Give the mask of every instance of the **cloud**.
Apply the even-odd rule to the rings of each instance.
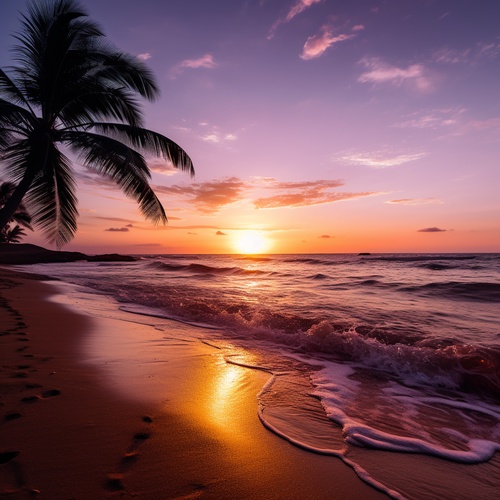
[[[342,181],[332,180],[334,181],[320,180],[319,181],[301,182],[296,183],[290,182],[280,183],[276,183],[271,187],[279,193],[272,196],[259,198],[253,201],[255,207],[261,209],[302,207],[335,202],[345,200],[371,196],[380,193],[368,192],[355,193],[335,192],[328,191],[331,189],[343,186]]]
[[[395,125],[396,127],[403,128],[418,128],[422,129],[429,128],[431,129],[446,128],[457,126],[462,122],[466,109],[459,107],[453,107],[451,108],[446,108],[436,109],[424,112],[415,113],[409,116],[408,120]]]
[[[104,230],[104,231],[109,232],[129,232],[129,228],[127,227],[124,227],[120,228],[109,228]]]
[[[218,236],[227,236],[227,234],[219,230],[219,232],[218,230],[215,234]]]
[[[295,17],[299,14],[313,5],[322,1],[323,0],[298,0],[289,10],[285,17],[278,19],[271,28],[268,38],[269,39],[273,38],[276,31],[278,27],[282,24],[288,23]]]
[[[331,30],[328,26],[322,26],[320,34],[315,35],[308,38],[303,48],[303,50],[300,56],[303,60],[308,60],[320,57],[330,47],[335,44],[352,38],[357,35],[351,34],[341,34],[334,37]]]
[[[200,212],[207,214],[212,214],[218,212],[221,208],[239,201],[246,186],[243,181],[235,177],[224,179],[223,180],[200,183],[196,183],[186,186],[175,185],[170,187],[164,186],[159,186],[155,187],[156,192],[171,195],[186,196],[190,199],[190,203],[194,204]]]
[[[324,239],[328,239],[333,238],[333,236],[327,235],[322,235],[317,238]]]
[[[497,38],[489,42],[480,42],[474,47],[470,47],[463,49],[454,49],[446,46],[435,50],[432,55],[432,60],[437,63],[444,64],[466,64],[473,65],[484,59],[489,60],[496,59],[500,54],[500,38]]]
[[[405,85],[418,91],[423,92],[428,92],[433,90],[435,86],[433,79],[429,76],[428,71],[424,65],[420,64],[415,64],[411,65],[406,68],[402,68],[388,64],[377,58],[363,58],[360,62],[368,69],[358,78],[358,82],[365,83],[382,84],[386,83],[395,86],[400,86]]]
[[[220,141],[220,139],[218,135],[216,134],[209,134],[201,138],[206,142],[219,143]]]
[[[399,166],[409,162],[414,161],[426,156],[426,152],[412,153],[399,153],[399,154],[386,150],[377,151],[364,153],[353,153],[344,155],[340,159],[345,162],[351,164],[371,167],[374,168],[383,168]]]
[[[231,133],[221,133],[217,131],[212,132],[201,137],[203,141],[208,142],[214,144],[218,144],[232,142],[236,141],[239,138],[235,134]]]
[[[432,60],[435,62],[445,64],[457,64],[462,63],[462,64],[470,62],[472,54],[472,50],[470,48],[459,50],[451,49],[447,47],[442,47],[442,48],[435,50],[432,55]]]
[[[448,230],[444,229],[441,229],[437,227],[428,227],[430,228],[426,228],[418,230],[417,232],[434,233],[441,232],[445,232]]]
[[[170,176],[175,174],[180,171],[175,168],[172,163],[162,158],[148,158],[147,161],[148,166],[151,171],[157,173]]]
[[[500,54],[500,38],[497,38],[495,41],[487,43],[483,42],[478,45],[478,57],[483,57],[489,59],[493,59],[497,58]]]
[[[212,54],[207,54],[197,59],[187,59],[183,61],[179,64],[180,67],[185,68],[197,69],[200,68],[212,69],[212,68],[216,67],[216,63],[215,63]]]
[[[114,222],[119,222],[131,224],[135,222],[136,221],[124,218],[110,217],[99,216],[93,215],[89,217],[96,219]]]
[[[150,53],[144,53],[137,55],[137,57],[139,60],[144,61],[148,60],[153,57],[152,56]]]
[[[182,61],[174,67],[171,71],[171,75],[175,76],[181,73],[185,69],[212,69],[218,66],[216,62],[215,62],[212,54],[208,53],[197,59],[186,59]]]
[[[385,203],[391,204],[406,205],[416,206],[415,205],[438,204],[443,204],[442,200],[431,198],[406,198],[402,199],[389,200]]]

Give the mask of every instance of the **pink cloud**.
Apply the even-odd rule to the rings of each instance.
[[[137,57],[139,60],[144,61],[148,60],[153,56],[149,53],[141,53],[143,54],[139,54]]]
[[[300,56],[303,60],[308,60],[320,57],[328,48],[337,43],[353,38],[355,35],[342,34],[335,36],[332,35],[331,29],[323,25],[321,34],[315,35],[308,38],[303,48],[302,54]]]
[[[406,198],[402,199],[389,200],[385,203],[391,204],[406,205],[414,206],[416,205],[435,204],[442,204],[443,202],[442,200],[431,198]]]
[[[344,162],[356,165],[366,166],[374,168],[385,168],[399,166],[409,162],[417,160],[426,156],[426,152],[410,153],[397,153],[386,150],[382,150],[380,151],[376,151],[364,153],[353,153],[347,154],[341,157]]]
[[[408,85],[417,90],[423,92],[428,92],[433,90],[435,85],[433,79],[429,76],[428,71],[424,65],[420,64],[415,64],[411,65],[406,68],[402,68],[390,65],[377,58],[364,58],[361,62],[368,70],[361,75],[358,79],[359,82],[364,83],[382,84],[387,83],[396,86]]]
[[[373,192],[353,193],[348,193],[330,192],[331,189],[343,186],[343,182],[336,180],[317,180],[319,181],[296,182],[276,182],[270,183],[267,187],[277,191],[277,194],[267,197],[261,197],[253,201],[256,208],[267,208],[300,207],[329,203],[350,199],[358,198],[378,194]]]
[[[198,68],[206,68],[210,69],[215,67],[216,65],[213,58],[212,54],[206,54],[200,58],[196,59],[189,59],[185,60],[180,63],[180,67],[197,69]]]
[[[155,186],[155,192],[170,195],[175,195],[184,197],[188,197],[190,203],[194,204],[200,212],[207,214],[212,214],[218,212],[221,208],[239,201],[246,186],[244,182],[234,176],[223,180],[201,183],[197,183],[185,186],[174,185],[170,187],[166,186]]]
[[[151,171],[154,172],[166,175],[173,175],[179,171],[171,163],[166,161],[162,159],[153,158],[148,160],[148,165]]]
[[[171,71],[171,77],[175,79],[175,76],[179,74],[185,69],[214,69],[217,65],[212,54],[207,53],[203,56],[197,59],[186,59],[181,62],[174,67]]]
[[[268,36],[269,40],[273,37],[277,28],[282,24],[290,22],[296,16],[313,5],[322,1],[323,0],[298,0],[290,9],[285,17],[277,20],[272,27]]]
[[[287,15],[285,19],[286,23],[287,22],[291,21],[294,17],[313,5],[314,4],[319,3],[323,0],[299,0],[290,10]]]

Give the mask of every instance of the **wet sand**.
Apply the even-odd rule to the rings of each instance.
[[[48,283],[0,267],[0,496],[16,499],[31,498],[63,499],[132,498],[156,499],[179,498],[256,499],[372,499],[387,497],[363,483],[352,470],[335,457],[319,456],[296,447],[265,429],[258,417],[256,396],[270,376],[266,373],[226,363],[218,349],[184,335],[189,326],[171,322],[162,333],[150,326],[133,322],[124,314],[106,316],[106,310],[98,305],[105,299],[97,296],[94,303],[67,304],[57,283]]]

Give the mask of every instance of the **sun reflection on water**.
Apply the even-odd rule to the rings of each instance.
[[[208,415],[211,423],[228,432],[233,433],[237,432],[237,408],[238,392],[244,384],[245,376],[245,369],[241,367],[224,363],[224,366],[220,366],[219,374],[213,380],[213,384],[208,403]]]

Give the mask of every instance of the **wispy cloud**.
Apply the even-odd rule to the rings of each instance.
[[[435,50],[432,55],[432,60],[437,63],[444,64],[467,64],[472,65],[484,60],[493,60],[500,56],[500,37],[498,37],[490,42],[482,41],[476,44],[475,46],[462,49],[456,49],[445,46]]]
[[[429,128],[433,129],[448,128],[460,125],[467,110],[465,108],[456,107],[452,108],[445,108],[415,113],[409,116],[407,121],[398,123],[394,126],[401,128],[418,128],[422,129]]]
[[[129,228],[127,227],[124,227],[120,228],[108,228],[103,231],[110,232],[129,232]]]
[[[416,232],[433,233],[445,232],[448,230],[435,227],[429,227],[427,228],[420,229]]]
[[[265,208],[283,208],[302,207],[336,202],[344,200],[359,198],[379,194],[374,192],[349,193],[345,192],[333,192],[330,190],[343,186],[343,182],[336,180],[320,180],[308,182],[274,182],[269,187],[278,192],[271,196],[258,198],[253,202],[255,207],[260,209]]]
[[[201,137],[203,141],[212,143],[217,144],[227,142],[232,142],[237,140],[237,136],[232,133],[222,133],[218,131],[212,131],[212,132]]]
[[[153,57],[152,56],[150,53],[141,53],[143,54],[138,54],[137,57],[139,60],[144,61],[148,60]]]
[[[177,173],[179,171],[173,165],[173,164],[163,159],[157,158],[152,158],[147,160],[148,165],[151,171],[162,174],[171,176]]]
[[[379,58],[363,58],[360,62],[364,65],[367,70],[359,76],[358,81],[362,83],[383,84],[389,84],[393,86],[407,86],[420,92],[431,92],[435,87],[435,81],[431,76],[428,69],[422,64],[413,64],[405,68],[391,65],[383,61]]]
[[[334,236],[329,235],[325,234],[320,236],[317,238],[323,239],[327,239],[334,238]]]
[[[113,222],[119,222],[133,224],[135,221],[129,219],[114,217],[107,217],[101,216],[92,215],[88,216],[91,217],[95,219],[108,221]]]
[[[324,54],[328,48],[337,43],[348,40],[356,36],[355,34],[340,34],[334,36],[330,27],[326,26],[322,26],[320,33],[309,37],[305,43],[303,50],[299,57],[304,60],[308,60],[317,58]]]
[[[208,143],[221,145],[233,143],[239,139],[239,135],[244,131],[244,127],[238,131],[234,131],[222,130],[218,125],[210,123],[207,121],[200,121],[196,123],[186,123],[181,126],[175,126],[176,130],[183,133],[190,134]]]
[[[433,61],[438,63],[451,64],[455,64],[466,63],[470,62],[472,55],[472,50],[469,48],[459,50],[446,47],[441,47],[433,52],[432,57]]]
[[[186,59],[182,61],[171,69],[171,76],[174,77],[181,73],[186,69],[212,69],[217,67],[217,63],[216,63],[212,54],[208,53],[197,59]]]
[[[439,204],[443,204],[443,201],[438,199],[432,198],[404,198],[402,199],[396,199],[387,201],[385,202],[389,204],[406,205],[414,206],[418,205]]]
[[[271,28],[268,37],[269,39],[273,38],[278,27],[282,24],[288,23],[299,14],[313,5],[321,2],[323,0],[298,0],[288,11],[284,17],[278,19]]]
[[[400,166],[406,163],[420,159],[427,155],[425,152],[411,153],[396,153],[386,150],[382,150],[380,151],[358,153],[352,153],[346,154],[340,157],[341,161],[349,164],[365,166],[376,168],[384,168]]]

